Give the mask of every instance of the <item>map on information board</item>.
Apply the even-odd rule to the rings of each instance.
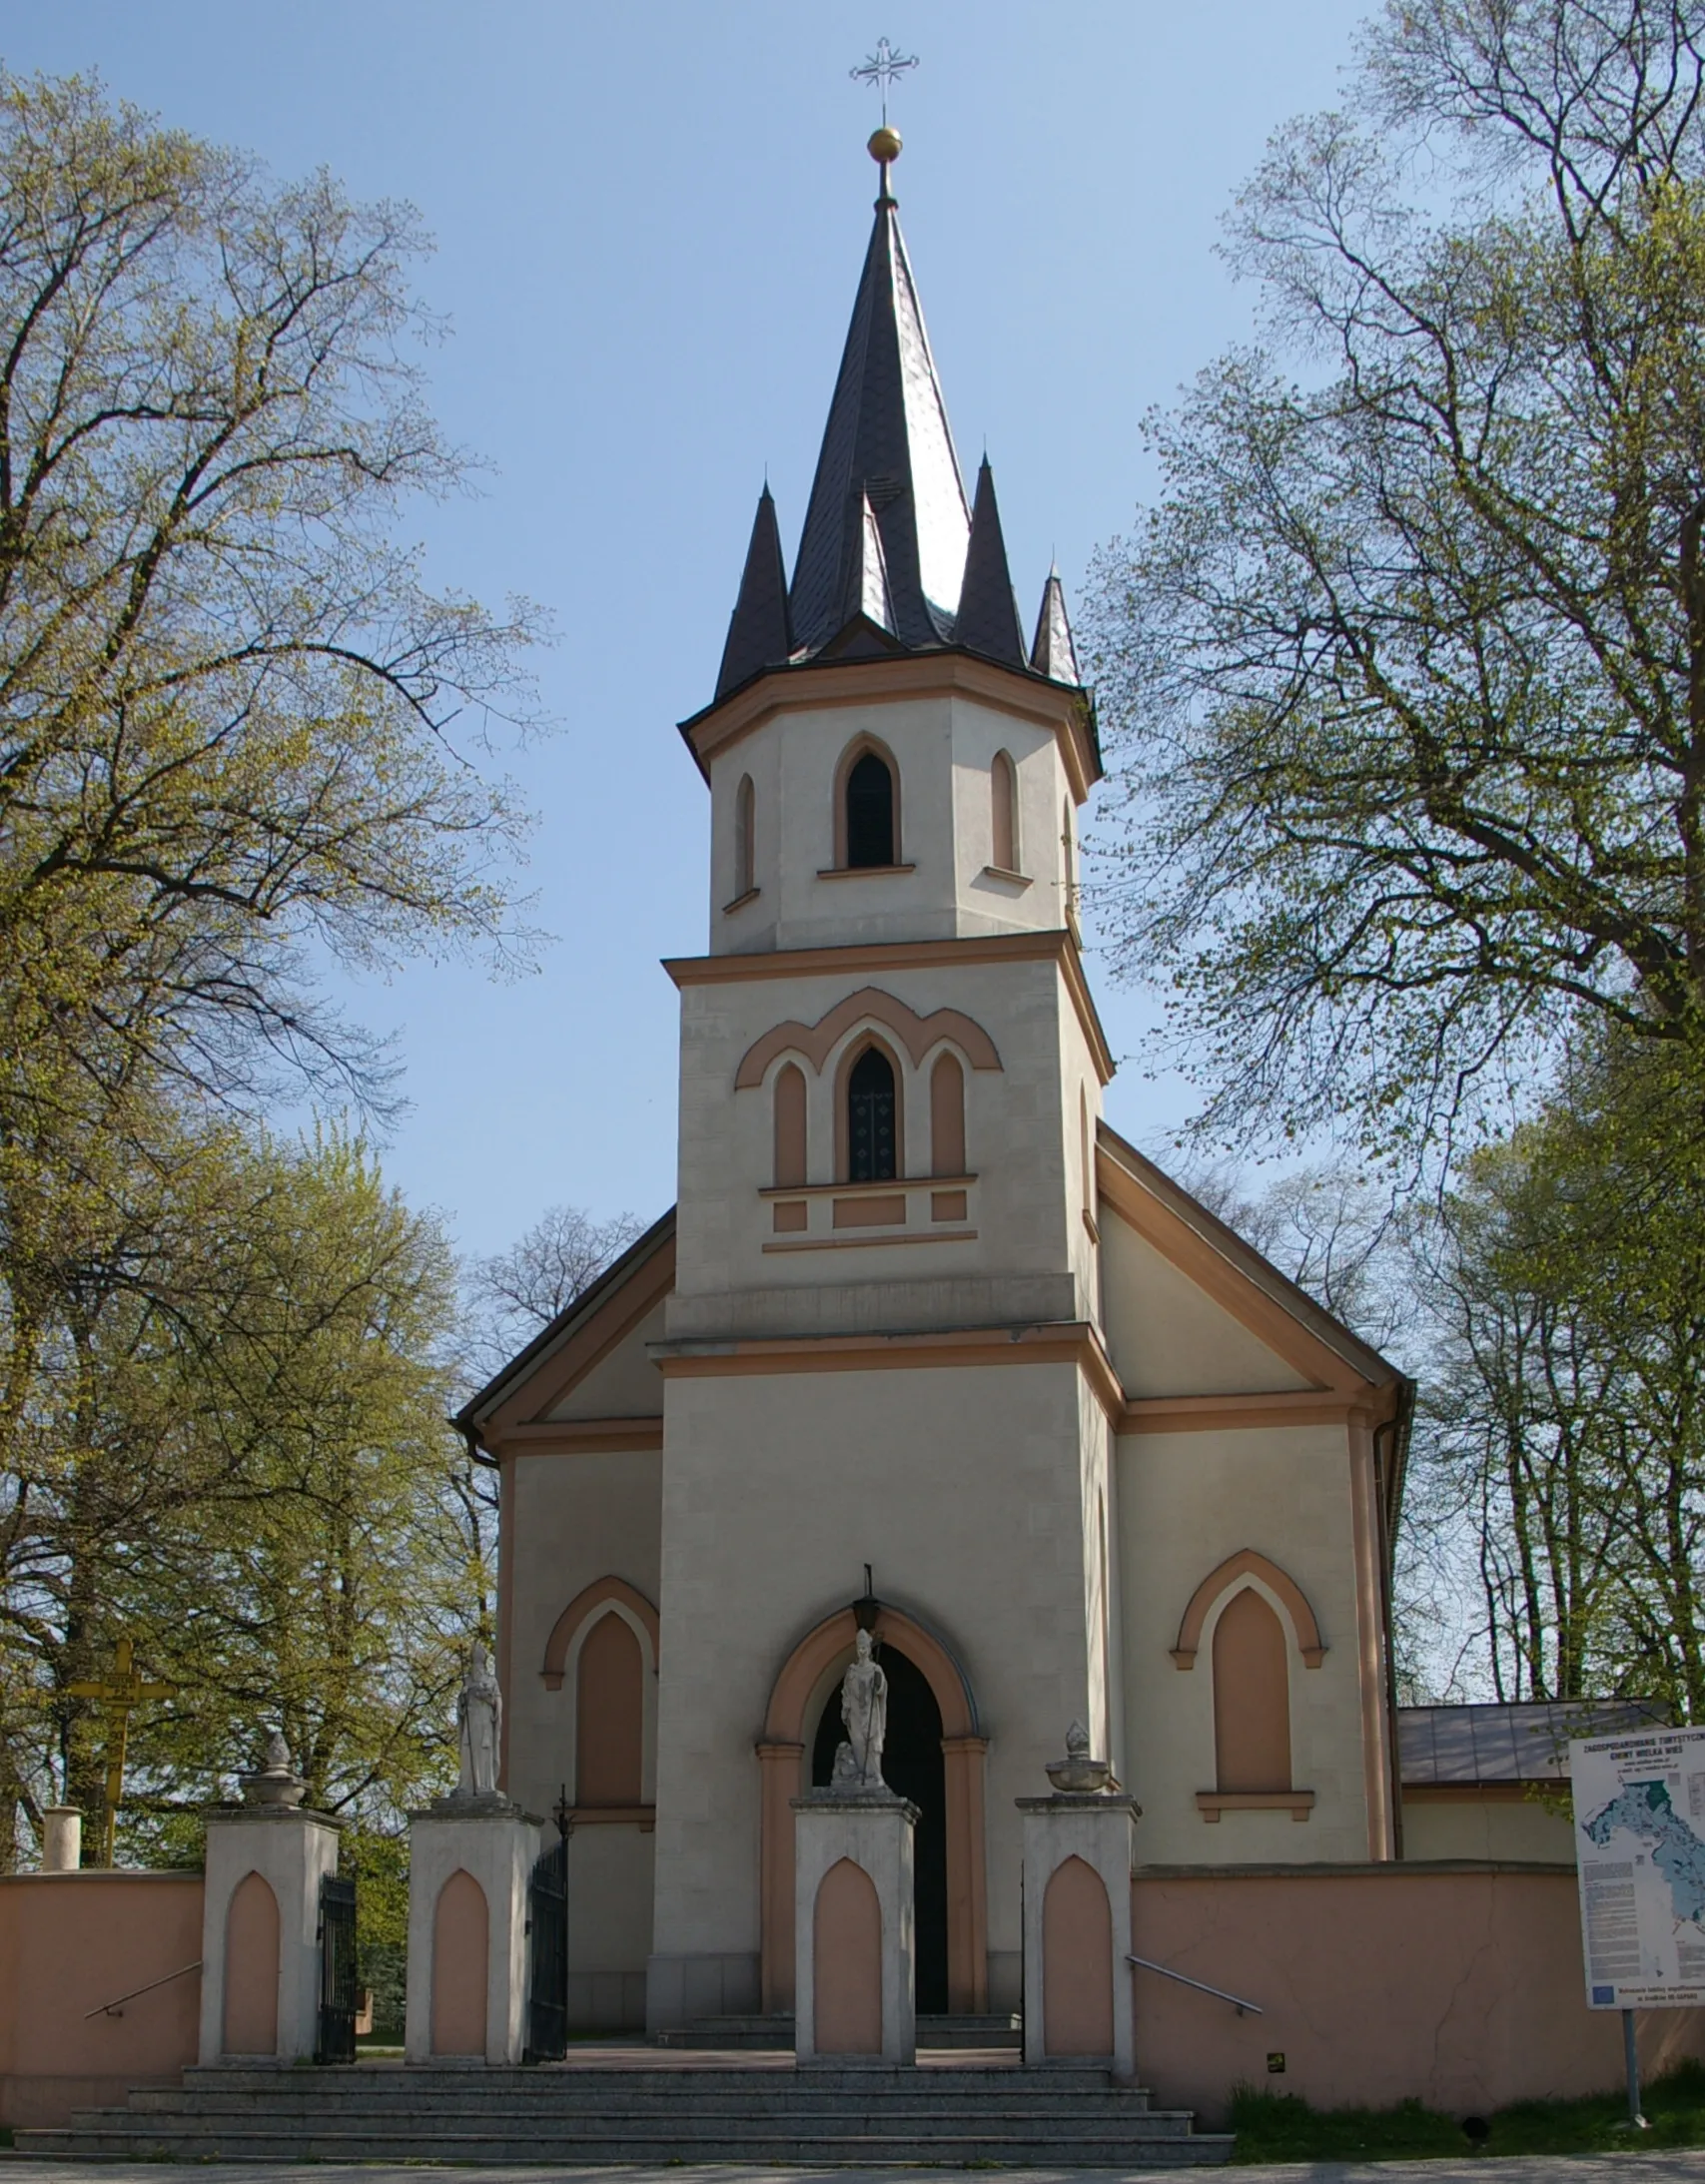
[[[1570,1765],[1588,2006],[1610,2009],[1705,2004],[1705,1729],[1652,1729],[1631,1734],[1570,1741]]]

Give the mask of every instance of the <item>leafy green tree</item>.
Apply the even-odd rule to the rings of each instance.
[[[141,1279],[80,1267],[43,1353],[42,1394],[0,1504],[11,1522],[4,1594],[7,1685],[39,1727],[32,1768],[86,1807],[99,1805],[99,1724],[65,1686],[104,1667],[119,1631],[130,1633],[150,1671],[180,1686],[177,1701],[139,1717],[132,1744],[134,1798],[125,1838],[132,1852],[170,1856],[194,1849],[198,1811],[257,1761],[268,1730],[283,1728],[316,1804],[385,1820],[441,1778],[460,1650],[485,1573],[470,1566],[453,1493],[462,1451],[445,1424],[455,1310],[452,1261],[438,1224],[406,1208],[359,1141],[329,1133],[294,1146],[225,1132],[185,1156],[178,1227],[153,1226]]]
[[[326,1006],[313,969],[329,958],[372,968],[424,950],[479,949],[509,967],[529,951],[506,891],[522,814],[486,764],[493,727],[530,718],[521,658],[539,619],[523,601],[498,614],[431,590],[398,527],[414,496],[461,490],[471,472],[429,416],[418,357],[436,330],[409,286],[424,241],[409,207],[353,204],[328,176],[280,187],[242,156],[167,130],[88,83],[0,74],[0,1796],[30,1813],[47,1787],[89,1803],[98,1765],[91,1722],[64,1686],[100,1669],[121,1613],[207,1689],[196,1562],[249,1587],[221,1638],[236,1699],[283,1711],[312,1755],[317,1792],[355,1798],[362,1764],[392,1791],[418,1776],[427,1732],[398,1730],[421,1677],[441,1562],[424,1561],[407,1644],[394,1623],[397,1526],[440,1522],[441,1461],[424,1417],[447,1295],[440,1246],[393,1204],[395,1260],[372,1259],[385,1225],[364,1155],[328,1144],[301,1159],[234,1131],[283,1084],[384,1102],[385,1052]],[[298,1190],[357,1251],[347,1290],[279,1210]],[[236,1765],[235,1734],[191,1710],[202,1770]],[[357,1764],[383,1688],[392,1730]],[[321,1439],[303,1422],[316,1372],[328,1405]],[[355,1335],[361,1309],[382,1294],[399,1316]],[[348,1709],[314,1683],[348,1671]],[[396,1446],[352,1440],[361,1419]]]
[[[1474,1154],[1430,1233],[1418,1298],[1437,1336],[1424,1402],[1419,1493],[1472,1553],[1483,1604],[1478,1636],[1499,1696],[1569,1698],[1610,1691],[1663,1701],[1682,1720],[1705,1719],[1705,1136],[1699,1083],[1681,1067],[1681,1051],[1616,1038],[1573,1056],[1559,1096],[1542,1118]]]
[[[496,620],[467,600],[432,595],[395,527],[410,496],[454,491],[469,473],[426,412],[415,350],[434,330],[407,284],[424,239],[409,207],[353,205],[328,176],[280,188],[248,161],[106,103],[97,85],[0,77],[0,992],[15,1054],[64,1059],[108,1088],[143,1064],[223,1095],[264,1083],[273,1062],[361,1083],[373,1050],[314,1000],[310,945],[367,965],[434,946],[514,947],[499,865],[520,821],[507,791],[482,779],[452,738],[526,702],[516,657],[534,629],[524,605]]]
[[[1584,1019],[1651,1044],[1705,1051],[1705,15],[1693,1],[1395,0],[1367,31],[1344,108],[1281,131],[1231,216],[1230,261],[1259,290],[1265,339],[1219,360],[1151,430],[1163,492],[1132,534],[1101,555],[1091,616],[1096,673],[1122,791],[1103,906],[1124,963],[1170,976],[1185,1060],[1212,1082],[1211,1126],[1347,1127],[1380,1151],[1447,1144],[1465,1116],[1541,1091],[1561,1041]]]

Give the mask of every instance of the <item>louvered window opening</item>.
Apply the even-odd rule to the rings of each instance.
[[[896,1177],[896,1102],[893,1070],[884,1056],[870,1048],[856,1062],[848,1082],[849,1180],[856,1181],[886,1180]]]
[[[873,753],[867,751],[853,766],[846,780],[846,855],[849,868],[891,867],[895,861],[893,813],[893,782],[887,765]]]

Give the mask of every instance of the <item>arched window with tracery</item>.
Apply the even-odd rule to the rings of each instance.
[[[873,749],[865,749],[848,770],[844,785],[844,867],[858,869],[890,868],[898,862],[894,775],[887,761]]]
[[[1217,1786],[1220,1793],[1277,1793],[1291,1789],[1287,1648],[1283,1626],[1270,1603],[1256,1590],[1248,1585],[1235,1594],[1218,1617],[1212,1645]]]
[[[998,871],[1012,873],[1019,872],[1019,853],[1016,770],[1009,754],[1002,749],[996,753],[991,769],[992,865]]]
[[[790,1062],[777,1073],[774,1089],[774,1142],[773,1183],[778,1186],[800,1186],[807,1181],[807,1089],[803,1072]]]
[[[959,1176],[966,1173],[966,1151],[964,1071],[957,1057],[944,1051],[937,1059],[931,1073],[931,1171],[938,1176]]]
[[[858,1056],[846,1079],[847,1180],[855,1181],[893,1179],[897,1174],[897,1101],[894,1069],[886,1054],[872,1044]]]
[[[752,892],[755,886],[755,791],[750,775],[742,776],[736,792],[734,810],[734,875],[733,898],[737,901]]]

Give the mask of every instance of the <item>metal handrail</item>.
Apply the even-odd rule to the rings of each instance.
[[[84,2021],[99,2015],[107,2014],[111,2015],[122,2014],[122,2004],[156,1988],[202,1968],[202,1959],[191,1963],[116,1998],[112,2001],[86,2012]]]
[[[1146,1968],[1215,1997],[1226,2001],[1234,2007],[1239,2015],[1265,2013],[1260,2005],[1179,1972],[1163,1964],[1128,1953],[1127,1962]]]

